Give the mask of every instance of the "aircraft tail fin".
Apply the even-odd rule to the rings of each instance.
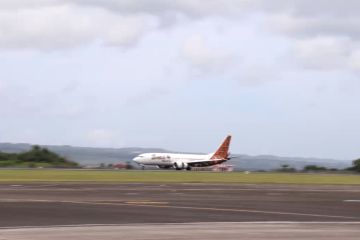
[[[215,153],[214,153],[210,159],[212,160],[227,159],[228,159],[229,155],[229,148],[231,140],[231,135],[228,135],[220,146]]]

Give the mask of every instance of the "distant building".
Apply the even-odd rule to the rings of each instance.
[[[209,167],[194,167],[190,170],[195,171],[209,171],[226,172],[230,172],[234,171],[234,165],[218,164],[220,165],[216,165]]]
[[[113,164],[112,167],[112,168],[117,169],[127,169],[127,164],[125,163],[115,163],[117,164]]]
[[[234,165],[230,165],[220,164],[218,165],[216,165],[212,167],[212,171],[217,171],[230,172],[234,171]]]

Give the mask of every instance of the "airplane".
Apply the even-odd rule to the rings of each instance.
[[[144,153],[139,155],[132,160],[143,167],[147,165],[157,166],[162,169],[174,168],[177,170],[191,170],[192,167],[205,167],[219,164],[227,161],[231,159],[229,152],[229,148],[231,140],[231,135],[228,135],[218,149],[213,153],[203,155],[197,154],[189,154],[167,153]]]

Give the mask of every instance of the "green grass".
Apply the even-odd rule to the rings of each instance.
[[[5,160],[1,161],[0,162],[0,167],[5,167],[22,168],[36,168],[40,167],[47,168],[45,167],[49,168],[54,167],[54,165],[53,163],[39,162],[23,162],[15,160]]]
[[[311,174],[289,173],[253,173],[247,174],[240,172],[227,172],[223,173],[213,172],[159,171],[113,171],[91,170],[75,170],[29,169],[2,169],[0,172],[0,183],[21,183],[44,182],[90,182],[113,183],[266,183],[299,184],[355,184],[360,185],[360,175],[344,174]]]

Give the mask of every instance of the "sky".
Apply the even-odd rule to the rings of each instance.
[[[232,152],[253,155],[268,154],[286,156],[352,159],[360,157],[360,1],[352,0],[174,0],[0,0],[0,142],[107,147],[160,147],[175,151],[198,152],[213,152],[227,134],[233,134]]]

